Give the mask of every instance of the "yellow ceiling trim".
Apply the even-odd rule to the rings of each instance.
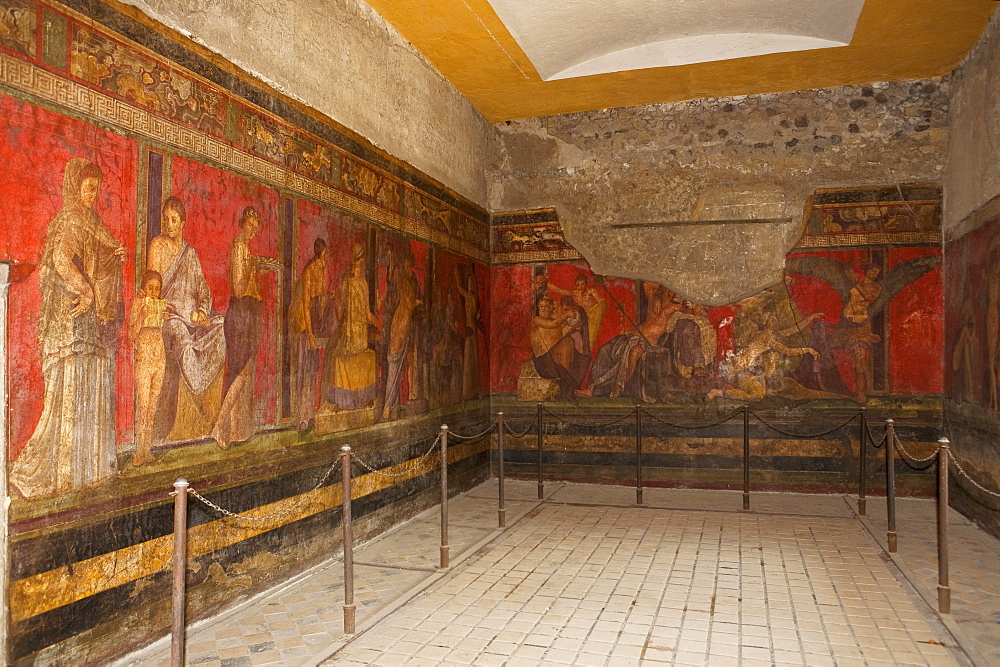
[[[718,97],[788,91],[895,80],[918,79],[941,76],[953,70],[975,44],[998,4],[995,0],[867,0],[850,46],[605,74],[544,82],[487,0],[367,0],[370,4],[429,60],[491,122],[596,109],[679,101],[702,97]]]

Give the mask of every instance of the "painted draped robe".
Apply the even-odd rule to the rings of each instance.
[[[39,269],[42,300],[38,328],[42,373],[44,384],[43,410],[31,439],[11,466],[10,481],[25,497],[39,497],[76,491],[113,477],[116,470],[115,400],[115,365],[119,332],[124,319],[122,292],[122,259],[114,254],[121,245],[113,238],[96,212],[80,202],[80,174],[88,162],[77,157],[66,165],[63,188],[64,207],[50,223]],[[76,270],[93,291],[93,303],[84,313],[70,315],[80,297],[65,276]]]
[[[220,374],[226,355],[223,316],[213,311],[211,293],[203,273],[197,252],[184,240],[181,248],[162,278],[161,297],[167,301],[169,314],[163,326],[163,334],[167,360],[164,382],[157,412],[154,436],[157,440],[165,440],[172,431],[180,432],[174,428],[178,410],[178,394],[181,389],[181,380],[194,398],[203,397]],[[192,317],[199,310],[210,318],[208,326],[195,324]],[[213,423],[216,415],[202,415],[204,422]],[[205,428],[205,433],[183,433],[191,438],[208,434]]]
[[[338,410],[353,410],[365,407],[373,402],[377,394],[375,352],[369,346],[368,334],[369,296],[369,287],[365,278],[349,275],[343,279],[337,295],[343,309],[343,315],[334,338],[334,342],[324,361],[323,382],[326,400]]]

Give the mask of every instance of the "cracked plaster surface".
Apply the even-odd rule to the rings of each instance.
[[[729,98],[708,99],[553,116],[497,124],[503,143],[502,174],[490,196],[494,211],[556,206],[569,240],[600,273],[653,280],[663,283],[694,301],[712,306],[730,303],[780,281],[785,255],[799,239],[808,197],[818,188],[942,181],[948,144],[948,80],[934,79]],[[655,223],[694,220],[707,194],[731,199],[746,192],[742,218],[783,218],[789,221],[771,224],[662,226]],[[761,206],[756,194],[780,192],[784,204]]]

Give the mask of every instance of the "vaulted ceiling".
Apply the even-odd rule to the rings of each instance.
[[[990,0],[616,0],[367,0],[491,121],[709,97],[742,95],[938,76],[951,72],[975,43],[1000,1]]]

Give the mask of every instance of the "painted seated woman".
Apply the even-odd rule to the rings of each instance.
[[[155,422],[154,439],[158,441],[196,439],[209,434],[218,414],[221,394],[222,370],[226,355],[223,316],[213,310],[211,292],[205,279],[198,253],[182,237],[186,219],[183,202],[175,197],[170,197],[164,201],[162,209],[162,233],[150,242],[147,268],[162,275],[161,297],[167,301],[168,314],[163,326],[163,337],[167,361]]]
[[[41,300],[38,328],[41,367],[44,384],[43,409],[32,437],[10,468],[10,481],[25,497],[38,497],[75,491],[112,478],[116,472],[115,367],[119,333],[124,320],[122,270],[126,252],[123,245],[114,239],[94,209],[103,175],[97,164],[75,157],[66,164],[62,191],[63,207],[49,225],[39,269]]]
[[[341,281],[337,294],[337,320],[339,324],[327,349],[322,376],[325,403],[324,412],[335,415],[333,419],[326,419],[322,429],[319,416],[317,422],[318,429],[326,432],[365,425],[374,421],[374,404],[377,394],[375,353],[369,343],[369,326],[378,331],[378,321],[369,308],[369,285],[365,277],[365,248],[360,244],[353,244],[351,252],[351,268]]]

